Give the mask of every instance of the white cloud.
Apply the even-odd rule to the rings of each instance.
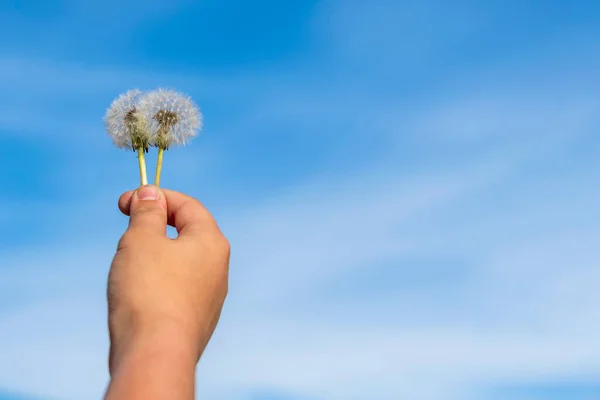
[[[348,164],[272,191],[256,203],[220,208],[221,224],[233,243],[231,292],[221,324],[199,367],[199,397],[238,399],[263,388],[319,399],[471,399],[479,387],[495,383],[589,375],[600,370],[600,352],[595,344],[600,329],[596,283],[600,277],[596,247],[599,229],[598,198],[599,158],[576,147],[596,124],[597,94],[566,79],[556,84],[558,95],[549,100],[548,91],[494,71],[465,88],[443,87],[437,101],[402,109],[393,100],[387,107],[363,109],[362,123],[375,122],[376,140],[397,139],[376,161],[346,160]],[[86,187],[87,192],[62,208],[38,204],[60,221],[71,217],[45,246],[3,253],[0,286],[7,293],[24,293],[29,297],[0,310],[0,386],[49,398],[74,399],[99,398],[106,382],[105,277],[116,237],[123,224],[114,210],[97,216],[98,226],[83,238],[89,214],[107,205],[113,193]],[[347,278],[367,276],[384,263],[403,269],[419,268],[418,259],[434,260],[441,270],[457,269],[457,278],[437,284],[407,285],[393,282],[383,293],[361,291],[369,282],[352,281],[354,297],[339,302],[336,283]],[[336,118],[337,106],[355,107],[377,93],[369,90],[354,104],[343,91],[337,101],[308,87],[295,109],[291,101],[282,105],[290,122]],[[269,121],[267,117],[280,100],[282,89],[274,86],[242,120],[251,128]],[[104,92],[97,83],[111,78],[111,73],[76,70],[67,87],[89,83],[89,94]],[[60,87],[51,77],[63,67],[46,70],[44,90],[54,93]],[[181,177],[176,187],[199,189],[188,177]],[[188,153],[172,166],[195,162]],[[385,277],[390,280],[408,276],[387,271]],[[10,88],[13,80],[5,79],[0,84]],[[277,76],[258,81],[277,83]],[[110,171],[116,174],[122,165],[116,163]],[[483,86],[486,79],[500,83]]]
[[[491,163],[482,156],[436,175],[402,173],[384,168],[333,183],[324,177],[288,191],[255,209],[232,210],[232,218],[222,223],[233,241],[232,290],[223,321],[199,369],[200,392],[217,395],[235,388],[241,391],[265,387],[326,399],[419,397],[429,399],[468,398],[470,388],[499,378],[505,380],[587,373],[599,367],[593,345],[599,325],[578,311],[581,304],[593,301],[595,271],[580,263],[574,275],[561,268],[569,260],[587,261],[592,269],[594,234],[584,241],[586,231],[578,228],[565,234],[574,239],[569,241],[554,232],[539,232],[539,221],[569,207],[569,199],[546,199],[539,215],[517,207],[501,219],[485,214],[490,220],[467,220],[436,225],[436,215],[463,210],[463,201],[471,202],[522,167],[521,158],[495,156]],[[16,390],[63,399],[98,398],[105,385],[106,342],[102,285],[110,254],[91,250],[62,247],[26,257],[16,255],[3,280],[29,291],[44,287],[48,290],[37,302],[1,315],[3,366],[0,370],[0,383]],[[401,318],[399,297],[393,295],[387,303],[355,302],[340,306],[337,313],[325,304],[323,313],[306,314],[314,290],[359,268],[368,268],[382,257],[410,254],[444,254],[451,251],[478,266],[466,282],[468,303],[464,309],[451,309],[451,320],[433,310],[408,326]],[[442,311],[441,297],[424,287],[411,304],[417,314],[432,304]],[[595,190],[582,188],[574,196],[575,204],[593,204]],[[510,229],[515,223],[521,230],[517,236],[487,234]],[[542,336],[533,329],[536,322],[548,322],[551,329]],[[534,286],[513,291],[523,273]],[[568,317],[570,324],[576,316],[577,329],[556,329]],[[527,314],[532,298],[541,301]],[[535,223],[520,222],[523,215],[531,217]],[[559,218],[555,230],[570,221]],[[536,238],[536,242],[522,242],[525,235]],[[522,313],[530,318],[530,325],[523,324]],[[472,246],[480,246],[485,250],[472,252]],[[492,311],[487,319],[478,314]],[[110,248],[104,241],[97,246]]]
[[[90,294],[67,288],[67,295],[51,300],[46,300],[3,314],[0,320],[0,330],[3,342],[1,346],[2,360],[0,367],[0,381],[2,386],[42,398],[57,399],[89,399],[101,397],[107,378],[107,355],[108,343],[104,317],[102,313],[104,306],[103,299],[96,290]]]

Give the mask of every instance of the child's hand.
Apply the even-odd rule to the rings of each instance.
[[[136,191],[123,194],[119,201],[120,210],[131,217],[129,227],[121,239],[111,267],[108,285],[109,327],[111,340],[110,369],[113,380],[108,394],[109,398],[179,399],[177,393],[164,393],[164,397],[160,397],[160,390],[175,390],[175,382],[165,383],[165,389],[154,388],[145,395],[138,392],[151,389],[135,388],[133,383],[138,376],[142,385],[153,386],[150,382],[154,379],[159,386],[164,374],[174,374],[173,379],[191,379],[193,397],[193,374],[197,363],[216,326],[226,296],[228,283],[229,244],[209,212],[196,200],[183,194],[150,186],[144,186]],[[175,227],[180,235],[175,240],[166,236],[167,224]],[[189,383],[179,382],[180,389],[189,388]],[[188,398],[188,392],[180,398]]]

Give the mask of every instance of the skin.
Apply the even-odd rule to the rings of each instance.
[[[119,243],[110,271],[107,291],[110,342],[109,368],[111,379],[105,398],[109,400],[190,400],[194,399],[196,365],[217,324],[228,289],[229,244],[209,212],[197,200],[180,193],[145,185],[133,192],[124,193],[119,200],[119,209],[130,218],[129,226]],[[178,237],[172,240],[166,236],[167,223],[177,229]]]

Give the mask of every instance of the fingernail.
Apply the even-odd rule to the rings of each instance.
[[[159,192],[157,187],[152,185],[148,185],[141,188],[137,191],[137,196],[139,200],[157,200],[158,198]]]

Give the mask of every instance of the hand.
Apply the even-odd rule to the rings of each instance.
[[[123,194],[119,200],[119,207],[124,214],[130,216],[129,226],[119,243],[110,271],[108,285],[109,328],[111,343],[109,367],[113,379],[106,398],[117,399],[193,399],[195,367],[216,326],[226,296],[229,258],[229,244],[209,212],[196,200],[183,194],[150,186],[145,186],[135,191]],[[177,229],[178,237],[172,240],[166,236],[167,223]]]

